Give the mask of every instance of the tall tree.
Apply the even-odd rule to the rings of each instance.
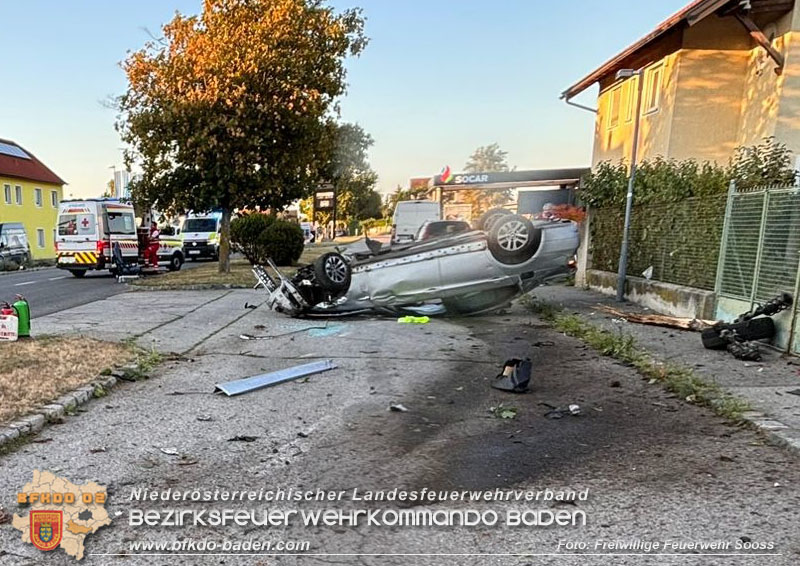
[[[370,208],[370,201],[374,202],[374,187],[377,181],[377,175],[371,168],[368,161],[368,150],[374,143],[372,137],[356,124],[343,123],[332,125],[330,134],[332,142],[331,159],[324,169],[325,176],[335,187],[337,195],[337,209],[341,220],[364,220],[375,217],[375,211]]]
[[[473,152],[465,166],[465,171],[470,173],[489,172],[501,172],[510,170],[507,161],[507,152],[502,150],[497,142],[489,145],[479,147]],[[464,201],[472,205],[472,215],[476,216],[490,208],[503,205],[511,199],[511,193],[510,189],[499,190],[473,189],[464,191]]]
[[[163,39],[150,41],[141,50],[131,53],[123,65],[130,85],[120,100],[118,128],[131,149],[125,154],[127,163],[137,162],[144,175],[131,187],[137,200],[157,203],[161,211],[221,209],[222,217],[219,270],[229,272],[229,228],[232,209],[258,206],[278,209],[307,194],[324,176],[323,166],[330,161],[330,133],[336,99],[346,91],[344,58],[360,54],[367,41],[363,34],[364,21],[358,8],[336,13],[322,0],[204,0],[202,13],[196,17],[177,14],[163,29]]]

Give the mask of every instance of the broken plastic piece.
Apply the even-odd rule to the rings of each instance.
[[[301,365],[265,374],[258,375],[238,380],[228,382],[216,385],[215,392],[220,391],[224,393],[228,396],[233,396],[249,392],[306,376],[334,369],[337,367],[333,361],[329,359]]]

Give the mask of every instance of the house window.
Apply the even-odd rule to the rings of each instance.
[[[58,192],[54,190],[52,190],[50,194],[51,194],[51,204],[53,208],[57,208],[58,206],[59,199],[58,198]]]
[[[638,89],[638,78],[635,76],[626,82],[627,88],[626,107],[625,118],[626,122],[632,121],[634,115],[636,103],[636,97]]]
[[[18,185],[15,186],[15,190],[16,204],[18,205],[23,205],[22,187]]]
[[[37,207],[42,207],[43,205],[43,198],[42,189],[40,188],[34,188],[35,203]]]
[[[621,87],[616,87],[611,93],[609,99],[609,115],[608,128],[611,129],[615,128],[619,122],[621,98]]]
[[[649,70],[646,74],[647,80],[646,84],[645,107],[645,113],[657,111],[659,107],[663,67],[659,65]]]
[[[8,204],[12,204],[12,200],[11,185],[5,183],[4,188],[4,195],[5,203]]]
[[[45,233],[44,229],[41,228],[37,228],[36,233],[37,231],[37,244],[40,249],[46,248],[45,247]]]

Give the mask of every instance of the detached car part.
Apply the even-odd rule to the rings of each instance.
[[[489,230],[474,230],[391,248],[352,253],[346,256],[335,252],[326,253],[290,278],[282,275],[270,260],[266,266],[253,266],[253,272],[269,294],[267,304],[274,310],[292,316],[332,316],[377,310],[392,314],[429,314],[432,308],[452,314],[476,314],[497,309],[519,296],[546,282],[569,275],[574,269],[573,257],[579,243],[577,224],[569,221],[531,221],[521,216],[497,212]]]
[[[783,293],[768,302],[740,315],[731,323],[718,322],[711,328],[702,331],[701,336],[703,346],[708,349],[728,349],[732,341],[745,342],[756,340],[771,339],[775,333],[774,321],[770,317],[790,307],[793,303],[793,296],[788,293]]]

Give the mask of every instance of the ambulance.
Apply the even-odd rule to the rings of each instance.
[[[102,198],[82,200],[65,200],[60,202],[57,226],[56,241],[57,267],[68,270],[75,277],[83,277],[88,271],[109,269],[113,275],[115,270],[112,260],[113,245],[118,242],[124,262],[135,265],[142,262],[141,236],[149,233],[149,227],[142,227],[138,229],[133,205],[116,199]],[[180,239],[164,236],[159,239],[160,246],[158,253],[159,263],[166,263],[169,270],[179,270],[184,262],[184,258]]]
[[[209,258],[215,260],[219,260],[219,247],[222,213],[217,211],[208,213],[190,213],[184,221],[182,226],[183,250],[186,257],[192,260],[200,258]]]

